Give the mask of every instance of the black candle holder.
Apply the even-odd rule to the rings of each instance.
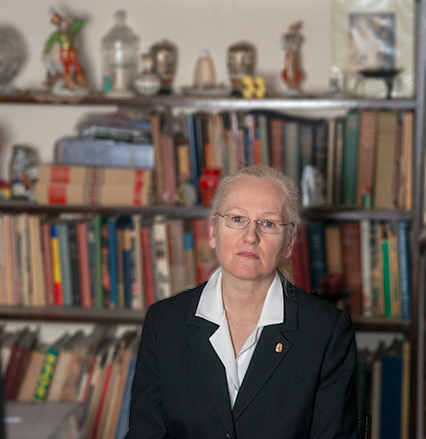
[[[357,96],[359,86],[363,80],[370,79],[381,79],[385,82],[387,90],[387,98],[390,99],[392,98],[392,93],[393,81],[396,76],[400,73],[402,69],[365,69],[357,71],[360,76],[356,79],[354,87],[355,96]]]

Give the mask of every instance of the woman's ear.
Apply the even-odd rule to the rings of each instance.
[[[296,239],[296,234],[291,237],[290,242],[289,242],[285,251],[285,258],[290,258],[291,254],[292,254],[292,250],[293,250]]]

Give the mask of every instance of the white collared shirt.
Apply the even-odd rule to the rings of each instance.
[[[236,358],[235,357],[227,319],[223,305],[221,285],[222,285],[222,270],[220,267],[211,277],[201,294],[199,303],[195,315],[219,325],[219,327],[209,339],[214,349],[225,367],[231,405],[233,407],[246,372],[255,349],[264,327],[268,325],[278,324],[283,322],[284,312],[284,304],[281,281],[277,273],[266,295],[260,317],[256,327],[246,341]]]

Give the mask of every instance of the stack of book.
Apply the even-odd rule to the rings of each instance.
[[[14,332],[3,331],[0,336],[1,342],[2,365],[4,373],[6,399],[36,403],[66,401],[80,403],[84,411],[85,437],[95,439],[122,439],[127,431],[131,394],[131,390],[140,335],[137,331],[128,331],[118,338],[115,334],[115,328],[95,327],[92,333],[88,334],[78,331],[73,334],[66,333],[51,343],[41,343],[38,339],[37,333],[26,327]]]
[[[87,205],[139,206],[151,205],[153,193],[153,171],[149,169],[130,169],[107,167],[75,166],[52,164],[40,164],[38,168],[38,179],[35,186],[35,198],[37,203],[42,204]]]

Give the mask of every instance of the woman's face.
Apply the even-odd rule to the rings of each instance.
[[[247,227],[241,230],[230,228],[225,225],[225,219],[218,216],[216,226],[210,223],[210,245],[216,249],[217,256],[223,271],[223,276],[230,276],[241,280],[262,281],[268,279],[272,281],[277,267],[284,257],[290,257],[294,239],[286,246],[287,229],[292,226],[279,226],[280,234],[269,234],[261,232],[255,223],[251,222]],[[262,180],[251,177],[246,177],[235,182],[229,191],[222,205],[219,213],[223,215],[244,216],[254,220],[269,220],[279,224],[288,222],[284,215],[284,208],[282,204],[282,193],[278,183],[269,179]]]

